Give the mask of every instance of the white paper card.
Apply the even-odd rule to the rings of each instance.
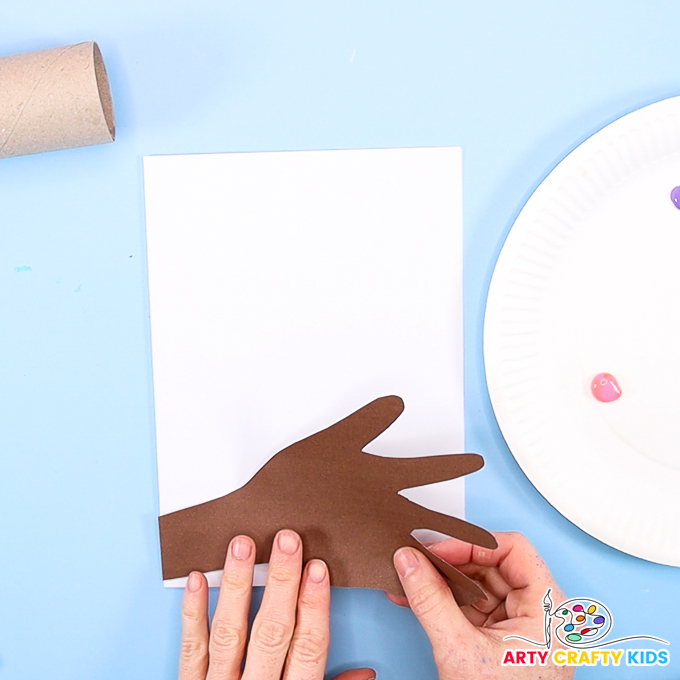
[[[462,166],[460,148],[404,149],[255,153],[145,157],[144,162],[151,325],[160,507],[161,515],[222,496],[242,486],[271,456],[284,447],[327,426],[379,396],[395,394],[404,398],[405,412],[367,451],[388,456],[431,455],[464,451],[462,315]],[[412,500],[451,515],[463,516],[463,481],[455,480],[404,492]]]

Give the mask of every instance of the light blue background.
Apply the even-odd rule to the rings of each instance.
[[[649,633],[670,639],[671,665],[662,669],[585,669],[578,678],[680,678],[680,571],[626,556],[587,536],[555,512],[524,477],[504,443],[491,411],[482,362],[482,327],[485,298],[496,257],[518,211],[541,180],[564,155],[601,126],[645,104],[680,93],[680,3],[663,0],[481,1],[354,1],[176,0],[62,1],[24,0],[1,5],[0,54],[11,54],[95,39],[101,47],[110,77],[117,119],[116,144],[0,161],[0,677],[15,680],[171,679],[175,676],[181,592],[162,589],[156,527],[157,507],[141,163],[144,154],[443,145],[461,145],[464,152],[467,448],[484,454],[488,466],[468,481],[468,518],[493,530],[520,529],[535,543],[568,595],[594,596],[614,610],[616,636]],[[357,665],[373,665],[383,680],[435,679],[427,640],[410,614],[371,591],[335,591],[329,672]]]

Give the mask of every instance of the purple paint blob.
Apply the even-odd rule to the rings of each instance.
[[[670,197],[672,201],[676,208],[680,209],[680,186],[676,186],[670,193]]]

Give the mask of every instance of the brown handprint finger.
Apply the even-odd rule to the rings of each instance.
[[[399,491],[408,488],[416,487],[457,478],[478,470],[482,468],[484,464],[483,458],[477,454],[463,454],[443,455],[409,458],[388,458],[370,455],[368,464],[379,472],[392,490]]]
[[[497,548],[497,542],[493,535],[487,531],[475,525],[458,518],[446,515],[419,505],[403,498],[404,502],[409,504],[408,515],[408,521],[412,523],[411,530],[420,529],[430,529],[451,536],[465,536],[466,541],[492,550]]]
[[[381,434],[400,416],[404,409],[402,398],[395,396],[387,396],[376,399],[328,428],[313,436],[323,440],[329,438],[337,442],[343,442],[351,445],[358,452]]]

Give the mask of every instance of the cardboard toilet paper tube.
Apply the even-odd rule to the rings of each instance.
[[[116,136],[111,95],[102,56],[96,42],[87,42],[64,47],[0,58],[0,158],[39,153],[112,142]]]

